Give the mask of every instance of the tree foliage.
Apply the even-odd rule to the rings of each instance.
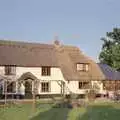
[[[112,32],[108,32],[106,33],[106,37],[101,38],[101,39],[103,42],[102,48],[101,52],[99,56],[99,59],[101,63],[104,63],[109,65],[117,70],[120,70],[120,28],[114,28]]]

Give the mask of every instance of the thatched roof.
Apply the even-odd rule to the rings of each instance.
[[[12,65],[29,67],[31,66],[36,67],[45,66],[60,67],[64,77],[67,80],[94,80],[100,80],[105,79],[105,77],[103,73],[101,71],[99,67],[95,62],[85,55],[79,50],[79,48],[73,46],[69,46],[57,44],[56,45],[54,44],[49,45],[49,44],[30,43],[6,41],[0,41],[0,65]],[[89,72],[78,72],[76,69],[76,64],[78,63],[88,63],[90,64],[90,68]]]
[[[54,46],[52,45],[45,44],[29,43],[20,42],[8,41],[1,41],[0,39],[0,65],[8,65],[25,66],[31,66],[35,67],[42,66],[57,66],[57,62],[55,58],[54,60],[55,55]]]
[[[104,75],[97,64],[92,60],[81,52],[79,49],[79,48],[72,46],[58,46],[60,47],[56,47],[56,51],[57,55],[56,53],[59,62],[58,63],[61,68],[62,72],[64,76],[67,80],[79,80],[84,81],[97,80],[101,80],[105,79],[105,76]],[[91,69],[87,72],[81,72],[77,71],[76,66],[77,63],[86,63],[90,64],[90,68],[88,69]]]
[[[104,80],[120,80],[120,72],[117,71],[106,64],[98,63],[98,64],[101,69],[101,70],[105,76],[107,78]]]

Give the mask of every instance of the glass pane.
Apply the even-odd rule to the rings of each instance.
[[[85,66],[85,70],[88,71],[89,69],[89,65],[87,63]]]
[[[77,70],[78,70],[82,71],[84,66],[83,64],[77,64]]]

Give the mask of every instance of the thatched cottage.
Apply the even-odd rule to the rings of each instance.
[[[60,41],[55,41],[54,44],[50,44],[28,43],[24,42],[8,41],[0,40],[0,76],[1,81],[0,81],[2,88],[2,94],[6,93],[9,94],[18,94],[19,90],[19,84],[24,84],[25,88],[25,95],[33,94],[34,91],[37,95],[55,95],[75,93],[76,94],[85,94],[87,89],[88,90],[93,87],[97,84],[98,88],[98,93],[102,94],[104,92],[102,80],[106,79],[105,75],[98,64],[97,64],[91,59],[80,51],[80,49],[74,46],[63,45],[58,42]]]

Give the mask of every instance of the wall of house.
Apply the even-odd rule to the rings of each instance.
[[[60,69],[61,68],[55,68],[57,67],[51,68],[51,75],[49,76],[43,76],[41,75],[42,71],[41,67],[17,67],[16,70],[16,75],[18,79],[23,73],[30,72],[35,76],[41,81],[48,81],[49,82],[50,80],[50,92],[46,93],[48,92],[43,93],[42,91],[41,93],[41,85],[39,82],[39,92],[38,90],[39,94],[60,94],[61,90],[61,89],[60,85],[55,81],[62,80],[64,80],[64,78]]]
[[[79,89],[79,81],[69,81],[69,83],[67,83],[67,85],[70,91],[72,91],[74,93],[81,94],[85,94],[86,93],[86,89]]]
[[[67,83],[67,85],[70,91],[72,91],[74,93],[81,94],[85,94],[87,89],[79,89],[78,82],[80,81],[69,81],[71,82]],[[95,85],[97,86],[95,87],[99,88],[97,90],[99,94],[105,94],[106,92],[107,91],[103,90],[103,83],[100,81],[91,81],[92,86]]]
[[[60,68],[55,68],[57,67],[51,68],[51,75],[49,76],[42,76],[41,73],[42,73],[41,69],[42,71],[41,67],[17,67],[16,70],[16,75],[18,79],[23,73],[30,72],[39,79],[42,80],[63,80],[64,79],[62,74]]]
[[[0,66],[0,75],[2,75],[3,76],[4,75],[4,67],[3,66]],[[4,90],[3,84],[4,85],[4,81],[2,81],[0,82],[0,87],[2,87],[3,88],[2,94]],[[2,86],[1,85],[2,85]]]
[[[49,90],[51,91],[47,92],[41,92],[41,84],[39,82],[39,89],[38,94],[60,94],[61,92],[61,88],[59,84],[55,81],[47,81],[45,82],[49,82],[50,86],[50,89]],[[41,82],[42,82],[42,81],[41,80]]]
[[[4,75],[4,67],[2,66],[0,66],[0,75]]]
[[[42,76],[41,73],[41,67],[16,67],[16,78],[19,78],[23,73],[30,72],[39,79],[42,80],[64,80],[64,78],[60,69],[60,68],[55,67],[51,68],[51,75],[49,76]],[[4,66],[0,66],[0,75],[4,75],[5,74],[4,70]]]
[[[103,88],[103,82],[101,81],[92,81],[92,86],[94,86],[94,85],[98,87],[98,93],[101,94],[106,94],[106,92]]]
[[[51,75],[49,76],[43,76],[41,75],[42,71],[41,67],[16,67],[16,80],[22,76],[20,75],[22,75],[27,72],[30,72],[35,76],[41,81],[50,81],[50,92],[48,93],[42,93],[41,90],[40,82],[38,86],[39,86],[39,94],[59,94],[61,93],[61,89],[60,85],[55,81],[61,80],[65,81],[61,71],[60,68],[54,67],[55,68],[51,68]],[[4,75],[4,67],[1,66],[0,69],[0,75]]]
[[[50,92],[48,93],[41,93],[41,87],[39,82],[39,94],[59,94],[61,93],[61,89],[60,85],[55,81],[61,80],[65,81],[66,85],[65,86],[65,92],[69,94],[70,91],[74,93],[81,94],[85,94],[86,92],[86,90],[84,89],[79,89],[78,86],[78,81],[70,81],[69,83],[65,80],[61,71],[60,68],[54,67],[55,68],[51,68],[51,75],[49,76],[42,76],[41,73],[42,73],[41,71],[41,67],[17,67],[16,70],[16,79],[17,79],[23,74],[27,72],[30,72],[40,80],[45,81],[51,81],[50,84]],[[99,88],[99,93],[104,93],[105,91],[103,89],[103,84],[99,81],[92,81],[92,85],[95,84],[97,84],[98,85],[100,89]],[[1,66],[0,69],[0,75],[4,75],[4,67]]]

